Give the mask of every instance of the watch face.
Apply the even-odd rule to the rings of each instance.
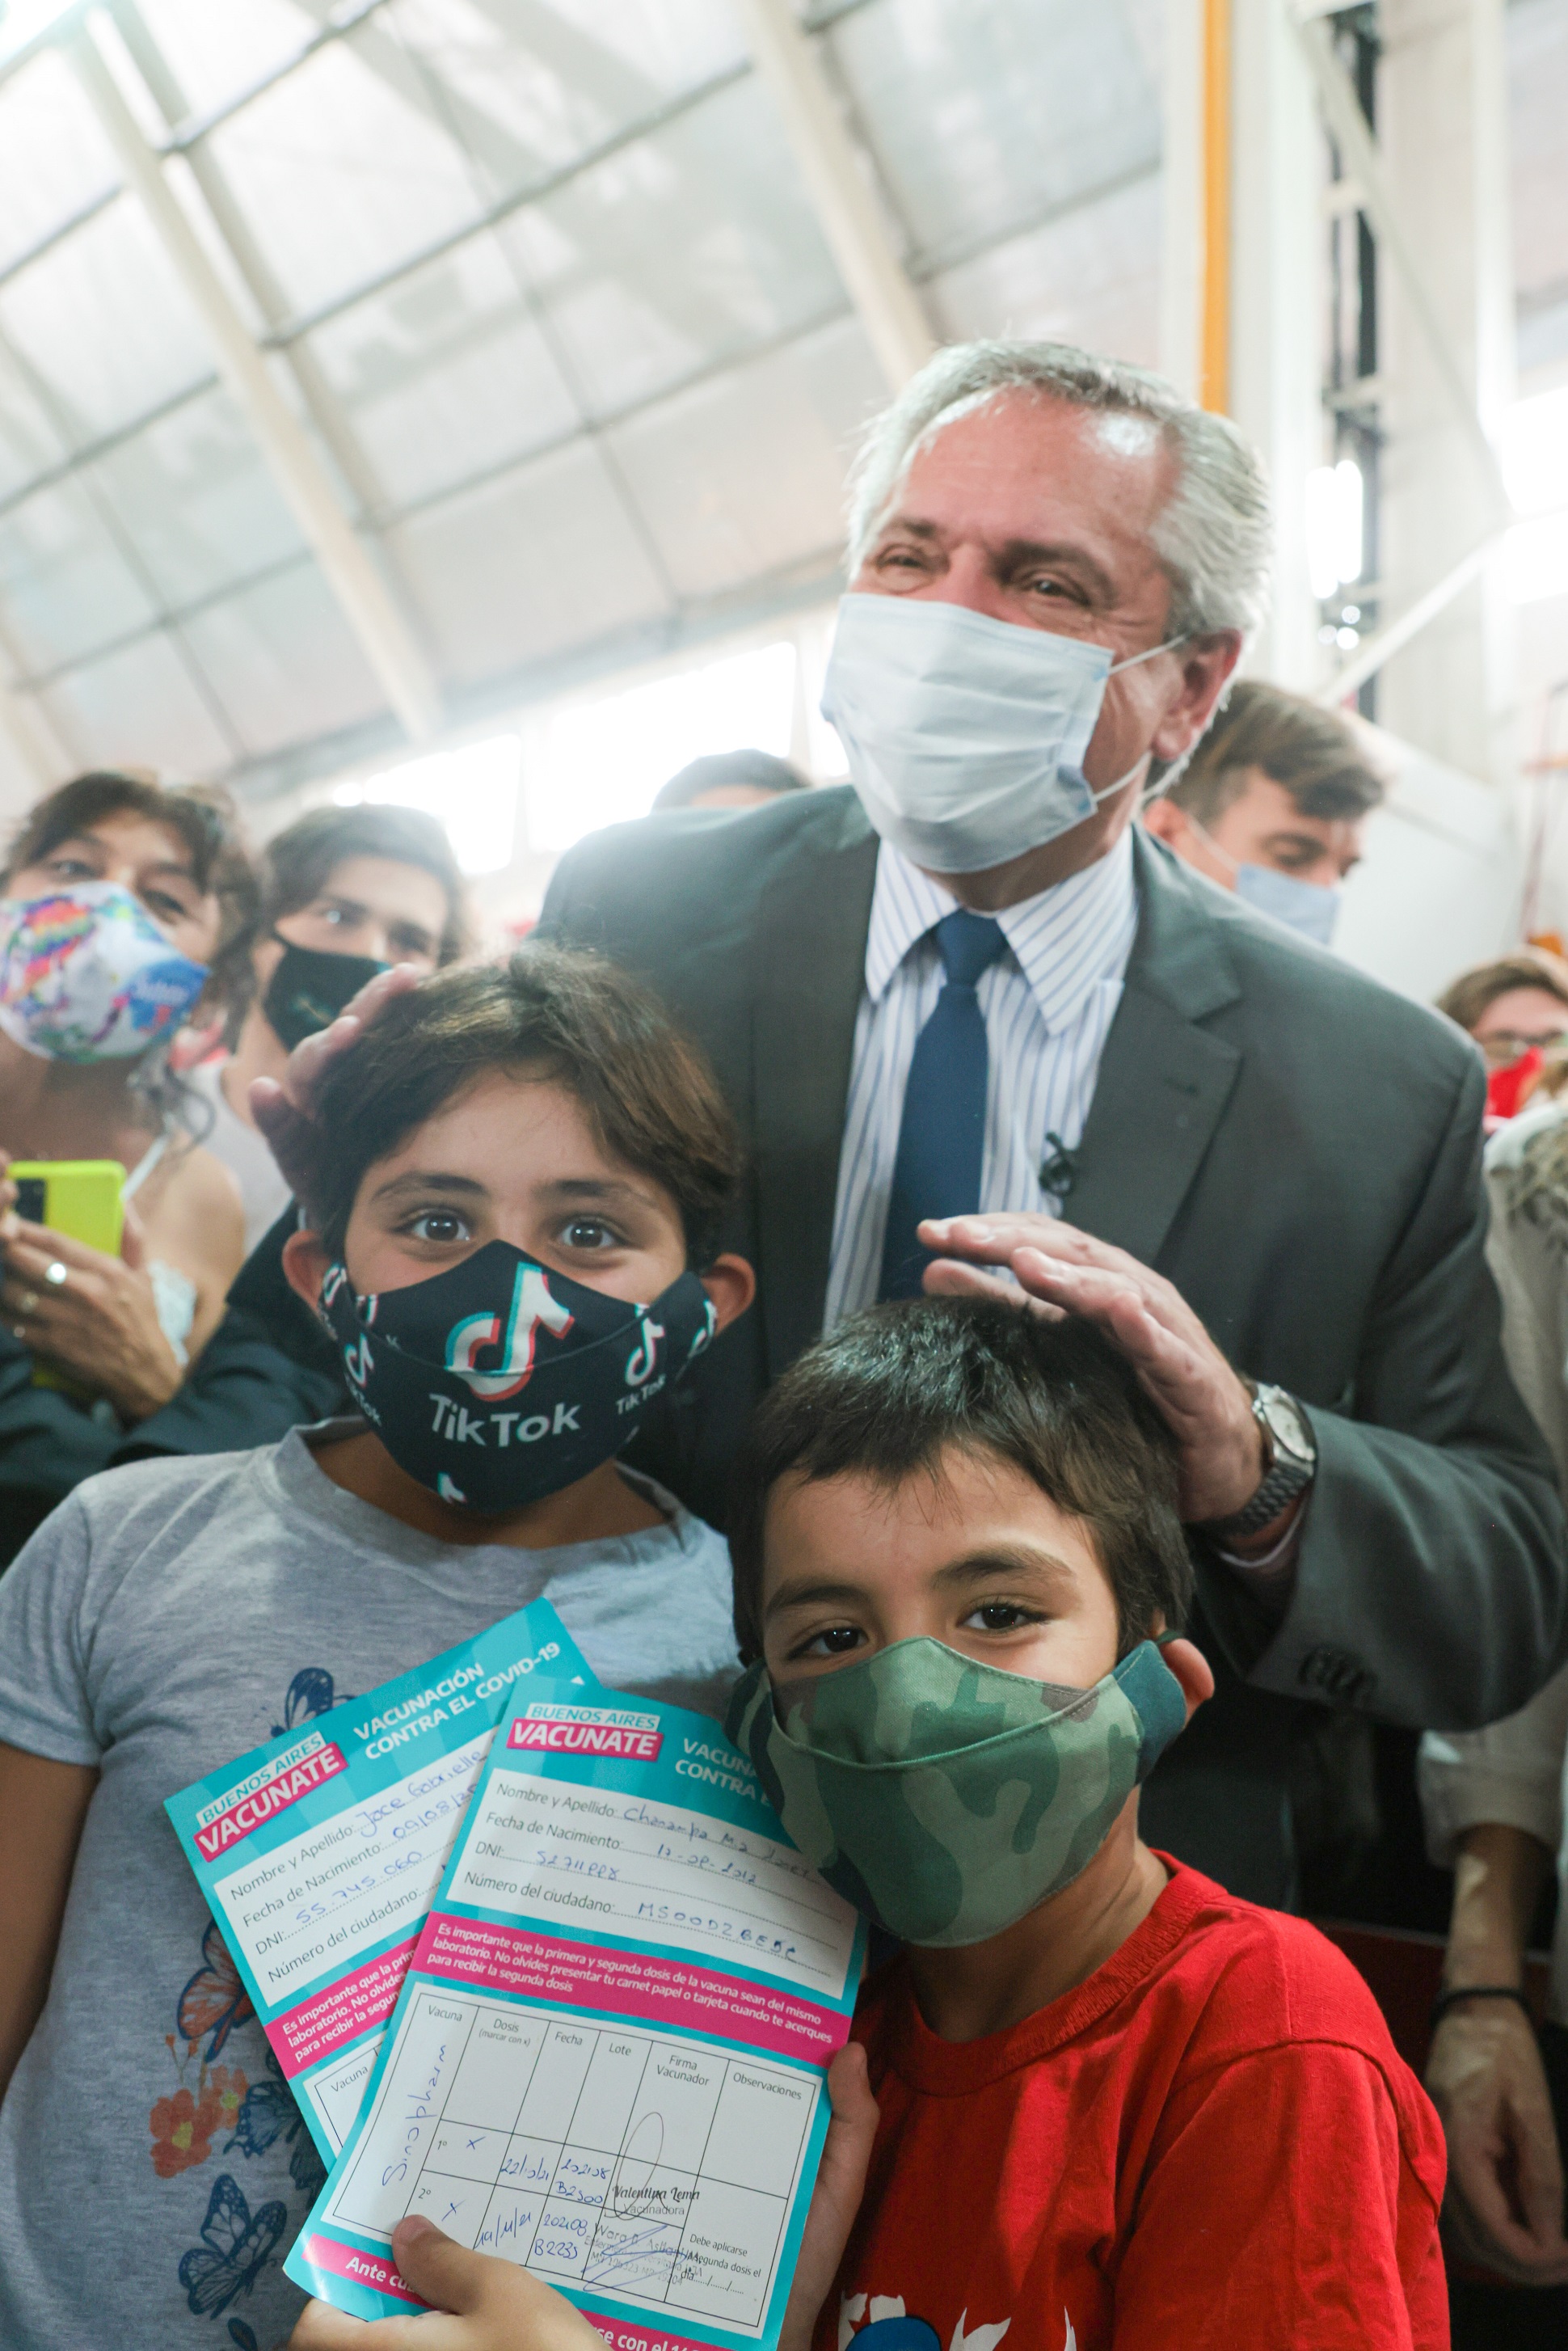
[[[1315,1444],[1309,1426],[1295,1402],[1286,1392],[1274,1386],[1259,1389],[1259,1405],[1270,1432],[1278,1447],[1302,1462],[1310,1463],[1315,1458]]]

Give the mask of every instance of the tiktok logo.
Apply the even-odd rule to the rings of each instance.
[[[665,1336],[664,1327],[654,1322],[648,1314],[640,1316],[641,1344],[635,1348],[627,1364],[625,1377],[628,1386],[641,1386],[651,1377],[657,1366],[657,1343]]]
[[[519,1268],[506,1320],[493,1314],[477,1314],[460,1321],[450,1332],[445,1360],[448,1368],[462,1375],[476,1397],[499,1400],[519,1392],[528,1382],[534,1368],[537,1334],[541,1328],[559,1341],[573,1328],[573,1314],[552,1295],[544,1269],[531,1263]],[[493,1348],[500,1350],[500,1361],[494,1369],[481,1371],[474,1366],[480,1353]]]

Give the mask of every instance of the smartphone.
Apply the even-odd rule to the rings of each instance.
[[[116,1160],[89,1161],[13,1162],[7,1173],[16,1187],[16,1209],[19,1216],[110,1255],[119,1255],[123,1223],[122,1192],[127,1170]]]

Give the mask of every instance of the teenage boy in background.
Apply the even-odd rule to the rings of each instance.
[[[928,1301],[851,1319],[788,1370],[757,1412],[738,1474],[732,1531],[737,1635],[753,1663],[733,1694],[727,1722],[805,1855],[905,1948],[866,1987],[854,2023],[881,2114],[875,2126],[853,2052],[835,2061],[835,2120],[784,2346],[799,2351],[816,2299],[815,2351],[1443,2351],[1449,2325],[1437,2227],[1444,2164],[1438,2120],[1350,1964],[1305,1923],[1251,1906],[1138,1840],[1137,1786],[1214,1685],[1200,1651],[1165,1634],[1189,1605],[1192,1576],[1178,1516],[1175,1443],[1120,1354],[1084,1322],[1046,1322],[995,1301]],[[295,2340],[307,2351],[593,2351],[593,2331],[547,2289],[405,2222],[396,2248],[421,2290],[461,2316],[358,2325],[313,2304]],[[822,2289],[857,2201],[872,2131],[863,2200],[833,2288]]]
[[[1366,819],[1385,798],[1386,787],[1348,719],[1262,681],[1242,680],[1232,686],[1225,705],[1177,780],[1144,810],[1145,827],[1197,872],[1289,927],[1325,946],[1331,939],[1345,882],[1360,859]]]
[[[275,2345],[303,2305],[279,2267],[321,2177],[165,1813],[163,1799],[286,1726],[365,1691],[547,1595],[603,1682],[718,1713],[736,1669],[728,1561],[722,1539],[614,1458],[639,1416],[618,1406],[659,1392],[751,1299],[751,1269],[716,1249],[737,1146],[717,1085],[700,1054],[636,984],[590,958],[537,946],[503,966],[452,969],[408,992],[324,1083],[304,1192],[312,1223],[288,1241],[288,1279],[328,1326],[364,1417],[329,1422],[251,1452],[133,1465],[86,1481],[38,1530],[0,1589],[0,2340],[8,2351],[97,2351],[110,2303],[116,2351],[209,2345],[225,2311],[236,2344]]]
[[[235,1175],[245,1207],[247,1254],[288,1205],[291,1193],[249,1111],[249,1086],[257,1077],[282,1078],[289,1053],[306,1036],[327,1026],[376,972],[399,964],[423,975],[454,961],[467,946],[470,920],[466,886],[443,828],[421,810],[369,804],[315,810],[272,839],[259,862],[260,904],[254,923],[221,960],[220,980],[226,993],[228,1053],[201,1062],[186,1079],[210,1114],[211,1129],[200,1138]]]

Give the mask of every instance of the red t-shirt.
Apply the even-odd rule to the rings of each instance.
[[[1442,2351],[1449,2342],[1448,2301],[1436,2228],[1446,2165],[1436,2112],[1395,2049],[1368,1989],[1344,1957],[1303,1921],[1252,1907],[1169,1859],[1171,1880],[1143,1923],[1085,1982],[1011,2029],[966,2043],[944,2043],[921,2021],[904,1959],[892,1960],[866,1990],[856,2017],[882,2114],[861,2213],[815,2336],[815,2351]]]

